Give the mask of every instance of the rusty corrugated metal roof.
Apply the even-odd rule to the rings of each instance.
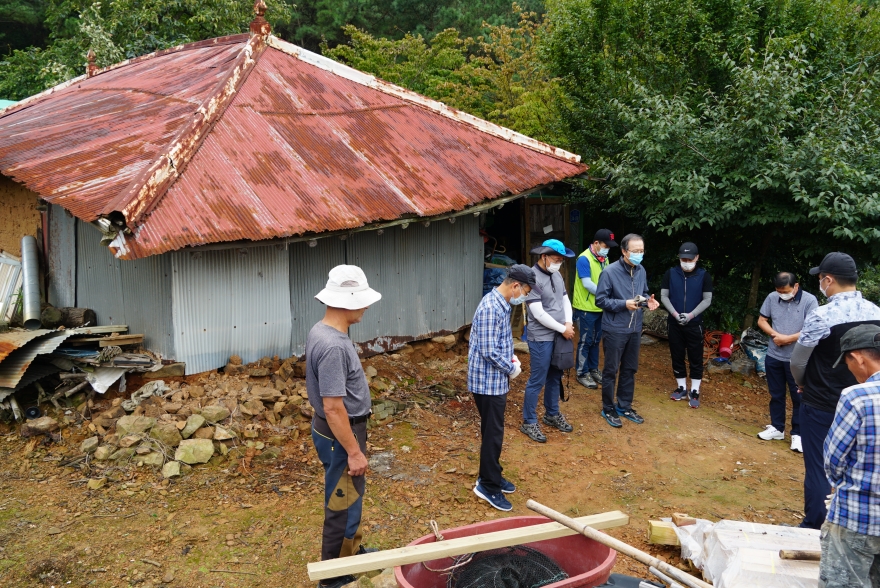
[[[272,37],[242,35],[188,45],[133,60],[69,83],[0,113],[0,171],[88,222],[120,212],[131,233],[113,242],[118,257],[135,259],[185,247],[211,243],[274,238],[349,229],[410,216],[431,216],[460,210],[503,195],[516,194],[585,172],[579,157],[460,112]]]

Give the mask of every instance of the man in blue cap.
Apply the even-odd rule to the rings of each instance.
[[[543,387],[545,412],[542,421],[547,425],[567,433],[573,429],[559,410],[562,370],[551,365],[557,333],[569,341],[574,338],[573,312],[563,278],[559,272],[565,258],[573,258],[576,254],[557,239],[549,239],[540,246],[532,249],[531,254],[540,256],[533,268],[536,278],[536,283],[526,300],[528,312],[528,341],[530,356],[530,377],[526,386],[521,431],[534,441],[542,443],[547,441],[537,421],[537,404],[540,393]]]

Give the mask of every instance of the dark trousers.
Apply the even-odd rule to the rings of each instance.
[[[772,426],[781,432],[785,432],[786,416],[786,384],[788,387],[788,394],[792,399],[791,435],[800,435],[800,395],[790,369],[790,362],[779,360],[767,355],[765,359],[765,372],[770,396],[769,411]]]
[[[543,387],[544,393],[543,399],[546,416],[555,416],[559,414],[559,403],[563,371],[551,366],[554,341],[529,341],[530,365],[529,379],[525,388],[523,404],[523,423],[534,424],[538,423],[537,412],[538,399]]]
[[[597,370],[599,365],[599,345],[602,335],[602,312],[590,312],[575,309],[573,313],[574,322],[578,327],[579,337],[576,360],[576,376],[582,376],[593,370]]]
[[[800,411],[800,426],[805,470],[804,485],[804,510],[805,516],[800,526],[805,528],[820,529],[826,518],[827,512],[824,502],[830,491],[830,485],[826,477],[824,469],[823,446],[834,417],[834,413],[817,409],[801,402]]]
[[[362,532],[360,528],[365,487],[365,475],[353,477],[349,475],[348,455],[341,443],[336,439],[326,421],[316,416],[312,422],[312,438],[325,473],[324,521],[322,536],[322,560],[327,560],[354,555],[360,546],[362,538]],[[366,453],[366,422],[351,426],[362,452]]]
[[[616,385],[616,397],[617,405],[625,411],[631,407],[634,394],[635,375],[638,369],[641,338],[641,333],[622,333],[605,331],[603,335],[604,365],[602,375],[602,394],[603,410],[614,413],[615,404],[615,383]]]
[[[704,345],[704,333],[700,322],[691,322],[683,326],[670,315],[668,322],[668,333],[673,373],[675,378],[687,378],[688,373],[686,369],[685,357],[687,357],[690,369],[690,379],[695,380],[701,380],[703,373]]]
[[[481,434],[480,461],[479,474],[481,484],[491,494],[497,494],[501,492],[502,474],[503,469],[500,464],[500,456],[502,449],[504,430],[504,416],[507,398],[507,394],[501,395],[472,394],[481,420],[480,426]]]

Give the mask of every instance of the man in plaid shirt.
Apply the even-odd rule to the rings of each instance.
[[[510,381],[521,373],[520,362],[513,352],[513,340],[510,322],[511,306],[522,304],[536,282],[534,271],[528,266],[518,264],[510,267],[506,279],[482,299],[474,315],[469,341],[468,370],[468,389],[472,394],[481,418],[481,440],[479,476],[473,492],[495,508],[504,511],[510,511],[513,507],[503,494],[515,492],[515,486],[502,477],[502,468],[499,461],[503,442],[505,408]]]
[[[880,447],[877,443],[880,432],[880,326],[864,324],[849,330],[841,339],[841,354],[834,367],[843,359],[859,384],[844,389],[837,406],[833,424],[824,443],[825,472],[832,489],[827,519],[821,530],[822,557],[820,567],[820,588],[841,588],[853,586],[880,586]]]

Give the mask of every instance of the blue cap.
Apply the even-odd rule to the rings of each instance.
[[[555,254],[570,258],[575,257],[575,252],[569,249],[560,241],[556,239],[550,239],[543,242],[542,245],[531,250],[531,253],[535,255],[542,255],[547,254],[551,255]]]

